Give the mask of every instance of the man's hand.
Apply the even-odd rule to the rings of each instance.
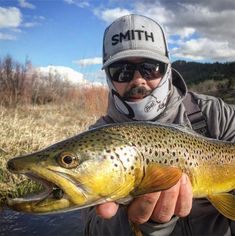
[[[187,175],[183,174],[181,178],[176,185],[167,190],[161,192],[157,192],[144,195],[134,199],[131,203],[128,208],[128,216],[131,221],[138,224],[141,224],[146,222],[150,219],[155,222],[164,223],[168,222],[172,217],[174,215],[181,217],[187,216],[190,212],[192,205],[192,200],[193,196],[192,191],[192,187],[189,179]],[[119,205],[113,202],[109,202],[97,206],[96,211],[99,216],[106,219],[110,218],[116,214],[118,209]]]

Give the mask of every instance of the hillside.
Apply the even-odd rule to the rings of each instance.
[[[220,62],[212,63],[203,63],[180,61],[176,61],[172,63],[172,67],[181,73],[187,84],[190,90],[201,93],[217,96],[223,98],[226,102],[230,103],[235,104],[235,62],[219,63]]]
[[[220,62],[210,63],[186,62],[187,61],[185,61],[176,61],[172,63],[172,67],[179,71],[183,76],[187,84],[193,84],[191,83],[197,84],[203,81],[208,80],[214,80],[235,79],[235,62],[219,63]]]

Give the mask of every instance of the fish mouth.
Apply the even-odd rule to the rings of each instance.
[[[42,187],[39,191],[32,193],[28,193],[24,196],[13,198],[8,198],[7,203],[8,207],[14,210],[19,211],[36,214],[49,214],[54,213],[65,212],[73,210],[78,208],[85,204],[87,197],[85,192],[80,183],[72,179],[64,173],[57,172],[47,169],[42,168],[44,173],[40,172],[40,167],[38,167],[36,172],[33,168],[32,172],[22,173],[23,174],[33,181],[42,186]]]
[[[27,173],[23,175],[27,176],[27,177],[31,180],[35,182],[41,186],[38,191],[30,193],[28,193],[25,195],[19,197],[13,198],[8,197],[7,202],[8,200],[8,205],[12,206],[12,205],[16,204],[27,203],[35,202],[34,203],[42,201],[49,198],[58,200],[64,197],[65,194],[64,191],[55,184],[39,176],[34,173]]]

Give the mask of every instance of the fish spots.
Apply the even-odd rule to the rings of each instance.
[[[233,162],[235,158],[234,153],[234,144],[229,152],[227,147],[211,141],[190,133],[185,133],[179,128],[173,128],[170,126],[158,124],[132,122],[134,123],[128,123],[116,124],[89,132],[82,136],[71,144],[71,139],[69,144],[61,144],[60,147],[63,150],[66,146],[75,148],[75,145],[79,151],[82,150],[82,152],[92,154],[92,158],[98,157],[105,160],[113,171],[117,171],[122,170],[124,173],[130,179],[138,174],[143,166],[141,165],[148,165],[152,163],[158,163],[162,165],[167,165],[178,166],[183,169],[191,169],[200,166],[200,168],[209,163],[220,165]]]
[[[140,142],[137,142],[137,145],[140,147],[142,147],[142,142],[138,141]]]
[[[112,164],[113,171],[116,171],[117,168],[122,169],[126,174],[131,176],[135,176],[136,169],[139,165],[140,160],[139,157],[139,151],[138,153],[136,147],[131,146],[127,144],[126,144],[120,143],[116,145],[115,148],[111,147],[110,148],[103,151],[108,161],[110,161]]]

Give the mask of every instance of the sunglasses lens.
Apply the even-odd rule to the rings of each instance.
[[[154,79],[159,77],[159,73],[163,74],[164,72],[164,63],[158,62],[156,62],[148,63],[147,62],[145,63],[140,64],[140,72],[145,79],[150,80]]]
[[[149,80],[151,80],[159,77],[159,73],[164,73],[165,68],[165,64],[160,62],[155,61],[151,61],[149,62],[145,62],[136,64],[134,63],[126,62],[122,62],[111,64],[108,68],[108,70],[110,77],[113,81],[120,82],[127,82],[131,81],[133,77],[136,70],[140,72],[144,79]]]
[[[108,67],[108,70],[110,77],[113,81],[120,82],[128,82],[132,80],[134,71],[133,65],[128,63],[114,63]]]

